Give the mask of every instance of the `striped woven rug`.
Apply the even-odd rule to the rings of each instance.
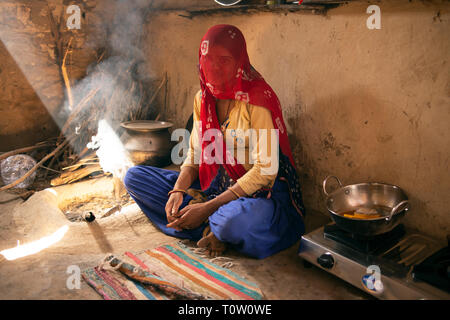
[[[229,269],[223,268],[203,258],[196,254],[184,244],[179,243],[169,245],[165,245],[137,254],[126,252],[119,257],[110,255],[98,266],[84,270],[82,274],[83,279],[101,295],[105,300],[156,300],[179,299],[206,299],[259,300],[263,298],[263,294],[257,285],[245,279]]]

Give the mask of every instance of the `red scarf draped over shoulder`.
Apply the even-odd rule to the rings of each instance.
[[[216,105],[217,99],[227,99],[240,100],[250,104],[267,108],[271,111],[274,128],[278,130],[278,140],[282,153],[287,155],[293,167],[295,167],[279,100],[275,93],[250,63],[245,40],[243,35],[237,27],[230,25],[217,25],[210,28],[202,39],[199,51],[199,73],[201,89],[201,110],[200,114],[201,126],[199,134],[202,149],[199,170],[199,178],[202,190],[206,190],[217,174],[220,164],[222,164],[231,178],[236,181],[246,173],[245,168],[228,152],[222,135],[216,113]],[[220,45],[228,50],[238,62],[238,67],[234,84],[229,86],[227,92],[216,90],[206,77],[207,66],[205,62],[209,49],[216,45]],[[216,129],[215,134],[204,135],[210,129]],[[214,150],[219,152],[205,152],[209,145],[209,150]],[[209,153],[213,158],[208,158]]]

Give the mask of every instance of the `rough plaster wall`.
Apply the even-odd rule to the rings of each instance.
[[[52,35],[47,6],[51,9],[56,20],[62,15],[63,19],[59,31],[66,44],[73,37],[72,49],[67,58],[66,64],[72,88],[86,75],[88,67],[96,58],[96,50],[106,46],[111,36],[106,29],[107,23],[112,21],[116,12],[115,4],[120,2],[127,3],[127,0],[0,0],[0,152],[31,145],[57,135],[59,126],[61,127],[64,121],[61,110],[65,99],[64,85],[55,54],[55,40]],[[176,0],[133,0],[130,4],[130,12],[144,7],[164,9],[180,7],[181,2]],[[79,5],[82,14],[81,29],[68,30],[66,22],[70,15],[66,11],[69,5]],[[198,6],[211,2],[207,0],[196,0],[193,5]],[[117,28],[127,28],[127,25],[118,25]]]
[[[0,151],[6,151],[24,146],[28,146],[58,134],[57,122],[59,109],[64,99],[63,84],[59,69],[55,57],[55,41],[51,34],[47,5],[48,3],[57,20],[61,14],[70,17],[65,11],[70,4],[79,4],[86,16],[81,21],[83,27],[79,30],[68,30],[65,25],[65,18],[61,27],[61,33],[65,40],[73,36],[72,52],[68,57],[66,66],[72,82],[84,76],[87,67],[93,59],[92,48],[86,43],[89,32],[88,26],[95,26],[94,21],[89,21],[91,9],[95,7],[95,2],[86,0],[72,1],[55,0],[49,1],[35,0],[31,1],[1,0],[0,6]]]
[[[449,42],[449,3],[436,1],[432,3],[414,1],[376,2],[381,8],[381,30],[368,30],[366,26],[368,2],[351,3],[329,11],[326,17],[304,13],[272,14],[264,13],[247,16],[218,15],[188,19],[178,16],[177,12],[155,14],[148,23],[147,54],[153,68],[148,72],[159,73],[168,72],[169,80],[168,108],[163,111],[163,118],[174,122],[177,127],[183,127],[192,111],[192,101],[199,87],[196,69],[200,39],[210,26],[221,23],[234,24],[242,30],[246,38],[251,62],[278,94],[284,110],[285,121],[291,126],[290,140],[303,185],[304,197],[307,207],[326,213],[321,183],[329,173],[338,176],[344,184],[374,181],[398,185],[405,190],[411,201],[412,209],[404,221],[408,226],[442,238],[450,232],[450,217],[448,210],[450,135],[448,125],[450,121]]]
[[[0,126],[0,151],[7,151],[22,146],[31,145],[38,141],[44,140],[50,135],[54,134],[57,128],[47,110],[29,83],[24,75],[15,63],[13,59],[2,43],[0,43]],[[29,132],[33,132],[35,134],[22,134],[24,129]]]

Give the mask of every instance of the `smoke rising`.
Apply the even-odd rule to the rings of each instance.
[[[95,13],[99,18],[95,25],[88,26],[92,31],[86,44],[92,49],[102,54],[103,58],[100,62],[95,61],[87,68],[86,77],[77,82],[72,88],[73,100],[73,105],[66,99],[62,112],[61,117],[66,119],[71,115],[77,114],[70,131],[77,130],[86,135],[74,147],[76,152],[81,151],[92,136],[96,134],[98,127],[98,121],[103,120],[107,121],[113,130],[120,135],[122,131],[120,123],[127,120],[148,119],[152,111],[147,103],[151,94],[149,85],[152,79],[149,72],[150,68],[143,52],[143,42],[145,38],[145,20],[151,8],[151,1],[147,0],[113,0],[104,2],[96,8]],[[90,101],[85,102],[88,96]]]

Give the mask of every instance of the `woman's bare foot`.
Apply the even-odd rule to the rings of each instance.
[[[203,248],[207,248],[209,253],[210,257],[216,257],[220,255],[224,252],[226,248],[226,244],[217,239],[214,234],[210,231],[209,232],[205,237],[205,235],[197,242],[197,246]]]

